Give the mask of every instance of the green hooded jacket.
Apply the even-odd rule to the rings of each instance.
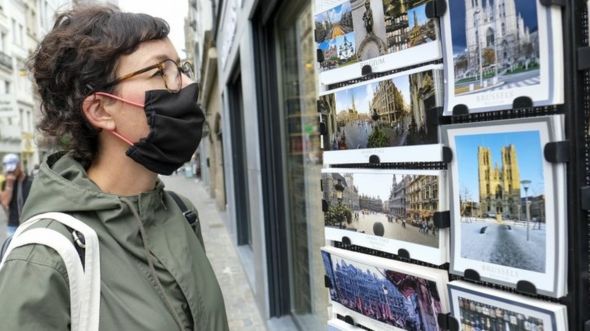
[[[59,153],[50,156],[41,166],[23,210],[22,221],[41,213],[53,211],[65,212],[79,219],[95,230],[99,238],[101,273],[100,330],[157,331],[179,330],[169,306],[173,307],[185,330],[229,331],[221,290],[205,253],[199,228],[196,236],[175,202],[163,189],[163,185],[159,180],[154,190],[130,198],[104,193],[87,177],[84,168],[67,154]],[[14,249],[0,272],[0,329],[7,331],[17,330],[21,331],[36,330],[70,330],[70,316],[68,278],[64,263],[56,252],[44,245],[30,245]],[[73,238],[69,229],[56,221],[44,220],[33,227],[46,227],[57,231],[69,238]],[[149,252],[154,270],[162,286],[158,286],[148,262],[144,243]],[[195,208],[190,202],[183,198],[189,208]]]

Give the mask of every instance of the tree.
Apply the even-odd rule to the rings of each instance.
[[[325,224],[329,226],[342,226],[342,223],[345,222],[348,224],[352,223],[352,211],[346,206],[341,204],[337,204],[337,205],[329,207],[325,215]]]
[[[389,144],[389,140],[388,138],[383,131],[378,128],[380,127],[375,127],[375,128],[369,137],[367,146],[368,148],[387,147]]]
[[[483,64],[484,66],[488,66],[494,64],[496,61],[495,53],[493,49],[491,48],[485,48],[483,51],[482,55],[483,59]]]

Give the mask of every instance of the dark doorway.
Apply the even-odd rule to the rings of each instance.
[[[240,69],[237,67],[228,87],[229,95],[228,95],[230,112],[229,117],[231,133],[233,173],[234,183],[235,209],[237,225],[237,239],[238,245],[247,245],[251,246],[252,241],[249,202],[248,177],[245,138],[243,107],[242,86]]]

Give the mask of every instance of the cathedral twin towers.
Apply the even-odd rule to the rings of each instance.
[[[498,220],[507,219],[518,219],[520,211],[519,207],[521,199],[520,191],[520,176],[516,149],[514,145],[509,145],[502,148],[501,153],[501,165],[494,164],[490,148],[478,146],[478,167],[479,189],[479,217],[490,217]]]

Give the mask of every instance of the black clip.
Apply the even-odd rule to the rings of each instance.
[[[513,109],[517,109],[532,108],[533,106],[533,102],[531,98],[526,96],[522,96],[515,99],[514,100],[512,106]]]
[[[558,6],[565,7],[566,5],[566,0],[540,0],[541,5],[548,7],[551,6]]]
[[[331,280],[328,275],[325,275],[324,278],[324,284],[326,288],[332,288],[333,286]]]
[[[398,249],[397,255],[402,258],[410,260],[410,255],[408,251],[405,249],[402,248]]]
[[[459,329],[459,324],[455,317],[453,316],[449,313],[446,314],[442,313],[438,313],[437,315],[437,319],[440,329],[445,330],[454,331],[458,331]]]
[[[343,236],[341,241],[344,245],[348,246],[352,245],[350,238],[346,236]]]
[[[376,155],[371,155],[369,159],[369,163],[372,164],[380,164],[380,158]]]
[[[446,146],[443,146],[442,149],[442,160],[444,163],[448,163],[452,162],[453,158],[453,152],[451,148]]]
[[[354,320],[350,315],[346,315],[343,320],[348,324],[355,326]]]
[[[316,52],[317,61],[321,63],[322,62],[324,62],[324,54],[322,50],[321,49],[317,49]]]
[[[585,186],[580,189],[580,196],[581,202],[580,204],[582,209],[587,211],[590,210],[590,186]]]
[[[320,178],[320,189],[322,193],[323,191],[323,179]]]
[[[433,221],[435,226],[440,229],[447,228],[449,228],[451,224],[450,215],[450,211],[443,211],[441,212],[435,212],[433,215]]]
[[[522,281],[518,281],[516,285],[516,289],[517,291],[522,293],[536,296],[537,294],[537,290],[535,285],[529,281],[521,280]]]
[[[362,76],[366,76],[367,75],[372,74],[372,67],[369,65],[365,65],[362,67],[361,74]]]
[[[464,278],[465,278],[472,281],[479,282],[481,281],[481,278],[478,272],[472,269],[466,269],[464,272]]]
[[[581,71],[590,69],[590,47],[582,47],[577,49],[577,58],[578,62],[577,65],[577,69]]]
[[[463,104],[458,104],[453,107],[452,114],[454,116],[465,116],[469,115],[469,109],[467,105]]]
[[[385,231],[384,226],[381,222],[375,222],[373,226],[373,231],[374,235],[381,237],[383,237]]]
[[[429,18],[438,18],[442,17],[445,13],[447,9],[447,4],[445,0],[432,0],[426,4],[426,9],[425,7],[426,15]]]
[[[322,210],[324,213],[328,211],[328,203],[327,201],[322,199]]]
[[[569,141],[565,140],[566,141],[551,142],[546,144],[544,148],[544,156],[547,161],[553,163],[564,163],[570,161],[569,145]]]

